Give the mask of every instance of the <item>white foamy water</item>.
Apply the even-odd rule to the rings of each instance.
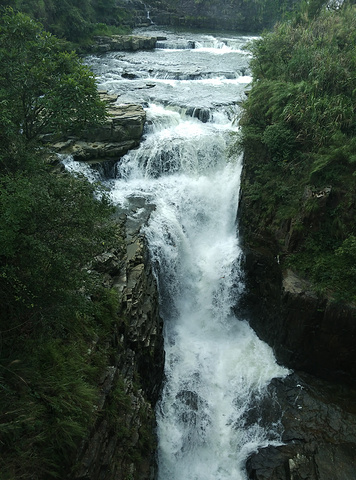
[[[257,421],[251,424],[246,423],[246,414],[258,397],[262,398],[271,378],[287,374],[286,370],[276,364],[272,351],[267,345],[260,341],[246,322],[232,315],[232,308],[243,287],[239,274],[239,258],[241,254],[236,229],[236,220],[242,158],[226,159],[226,149],[230,140],[229,127],[177,116],[178,113],[151,106],[149,134],[140,149],[127,155],[119,168],[121,179],[117,180],[112,195],[116,202],[123,203],[130,195],[143,197],[157,206],[145,230],[157,275],[161,298],[161,310],[164,320],[166,362],[165,367],[166,380],[161,400],[157,407],[159,480],[206,480],[245,479],[244,464],[249,453],[275,439],[277,434],[270,435]]]

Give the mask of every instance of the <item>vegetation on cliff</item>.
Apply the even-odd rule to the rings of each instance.
[[[245,105],[242,121],[242,144],[245,151],[245,162],[243,184],[243,214],[242,223],[247,242],[261,248],[268,240],[275,255],[279,255],[285,266],[290,266],[313,281],[316,290],[330,294],[336,299],[351,302],[356,301],[356,263],[355,198],[356,176],[355,169],[356,155],[356,57],[355,53],[356,31],[356,8],[353,2],[344,2],[343,7],[325,8],[322,1],[306,3],[295,19],[276,25],[274,32],[266,33],[252,44],[253,59],[251,63],[254,80]]]
[[[117,316],[117,296],[103,286],[103,275],[95,272],[95,258],[114,244],[117,250],[120,243],[120,232],[112,220],[113,209],[103,192],[82,179],[52,169],[40,139],[44,131],[64,132],[74,124],[81,126],[103,119],[106,110],[99,101],[94,77],[76,56],[62,51],[60,42],[42,30],[41,26],[22,13],[15,14],[7,9],[0,20],[0,312],[0,468],[2,480],[64,478],[72,470],[76,450],[96,418],[104,413],[94,408],[100,395],[98,378],[102,374],[104,358],[111,353],[108,338],[119,320]],[[125,393],[121,390],[121,402],[125,402]]]
[[[142,24],[149,24],[148,8],[154,23],[165,25],[181,26],[210,29],[220,29],[257,32],[265,28],[271,28],[277,20],[287,13],[292,11],[302,0],[178,0],[151,0],[148,5],[144,1],[106,0],[63,0],[59,2],[55,0],[0,0],[0,6],[10,6],[16,10],[27,14],[44,25],[45,29],[61,38],[73,43],[77,49],[90,43],[94,35],[120,34],[129,32],[132,27]]]
[[[0,0],[0,5],[5,7],[9,6],[28,15],[32,18],[42,23],[47,30],[54,34],[59,38],[78,43],[84,42],[94,34],[113,33],[127,33],[132,25],[132,13],[128,11],[123,0],[82,0],[79,2],[75,0]]]
[[[150,11],[152,19],[161,23],[199,28],[251,32],[258,32],[265,28],[272,28],[276,21],[281,19],[284,15],[293,10],[300,2],[300,0],[180,0],[176,1],[172,0],[165,0],[164,2],[157,0],[151,0],[150,5]]]

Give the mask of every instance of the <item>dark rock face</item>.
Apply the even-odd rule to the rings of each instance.
[[[289,270],[282,272],[277,258],[268,253],[246,251],[245,260],[246,292],[239,306],[244,310],[250,319],[251,325],[262,339],[272,346],[278,360],[288,367],[304,371],[325,379],[345,382],[355,385],[356,377],[356,309],[351,306],[334,304],[324,298],[319,298],[313,293],[309,284]]]
[[[159,0],[151,0],[148,8],[145,4],[140,4],[136,1],[132,0],[128,2],[128,7],[134,11],[135,23],[137,26],[154,24],[201,28],[213,30],[248,31],[254,31],[265,28],[270,28],[278,19],[278,12],[276,8],[266,8],[261,10],[261,6],[254,2],[247,2],[240,0],[201,1],[181,0],[176,1],[168,0],[163,1]],[[290,0],[290,7],[294,6],[295,0]]]
[[[321,381],[307,375],[293,374],[283,380],[274,380],[269,388],[270,395],[277,399],[281,410],[275,414],[277,419],[280,414],[284,432],[282,438],[284,444],[279,446],[269,446],[252,455],[247,462],[248,478],[252,480],[350,480],[356,478],[356,427],[355,390],[347,389],[337,384],[332,384]]]
[[[154,478],[155,464],[155,423],[154,408],[158,398],[163,377],[164,359],[162,324],[158,309],[159,304],[155,279],[153,275],[144,240],[140,233],[141,226],[148,218],[152,209],[148,206],[144,215],[134,218],[126,212],[118,212],[118,221],[125,233],[125,242],[115,251],[110,251],[96,259],[94,263],[95,269],[105,273],[106,287],[111,289],[119,299],[118,323],[111,337],[107,339],[111,352],[100,380],[102,394],[98,402],[97,408],[101,413],[92,428],[89,436],[78,449],[76,462],[78,466],[72,478],[79,480],[123,480],[129,478],[137,480],[148,480]]]
[[[290,270],[283,268],[283,259],[277,257],[283,243],[282,252],[297,249],[300,240],[291,225],[285,225],[285,229],[272,232],[272,228],[264,231],[255,217],[251,217],[249,206],[244,200],[242,182],[242,194],[239,212],[244,254],[245,291],[236,308],[238,312],[247,318],[261,339],[271,345],[278,361],[284,365],[296,371],[284,380],[274,380],[269,387],[270,396],[274,398],[280,406],[277,412],[272,412],[267,397],[265,405],[258,406],[258,413],[266,423],[281,421],[282,445],[272,445],[261,449],[250,457],[246,465],[249,480],[350,480],[356,478],[356,411],[355,407],[356,377],[356,311],[354,306],[332,303],[330,299],[316,295],[309,282]]]

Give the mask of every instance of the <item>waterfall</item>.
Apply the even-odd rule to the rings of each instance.
[[[165,369],[165,382],[161,399],[157,407],[159,480],[206,480],[245,479],[244,463],[248,454],[278,438],[278,432],[266,431],[259,421],[247,422],[247,415],[257,398],[262,398],[271,378],[287,374],[285,369],[277,365],[271,349],[258,339],[245,320],[236,318],[232,313],[232,308],[243,288],[239,264],[241,252],[236,231],[236,220],[242,158],[227,158],[226,152],[230,140],[231,124],[202,123],[198,120],[153,104],[148,109],[149,127],[145,141],[138,150],[130,152],[118,166],[116,185],[112,190],[114,201],[123,204],[130,195],[140,196],[156,206],[149,223],[144,229],[158,281],[164,327],[166,360]]]
[[[245,318],[236,318],[231,311],[244,287],[240,269],[241,250],[239,244],[236,221],[242,158],[228,154],[236,127],[234,120],[239,113],[238,103],[248,82],[248,58],[242,46],[248,41],[247,37],[216,39],[212,35],[167,35],[167,49],[118,56],[110,54],[104,58],[89,57],[89,63],[100,79],[100,86],[121,94],[120,101],[140,101],[146,105],[147,118],[145,136],[139,148],[128,153],[116,166],[116,178],[108,182],[113,202],[124,207],[130,205],[130,197],[142,198],[141,205],[155,205],[149,220],[144,229],[159,289],[161,314],[164,322],[165,361],[165,380],[161,398],[156,408],[158,443],[158,480],[246,480],[244,465],[249,454],[262,446],[279,441],[278,425],[268,425],[262,420],[256,407],[267,396],[267,387],[272,378],[285,376],[288,371],[276,363],[272,350],[258,339]],[[124,82],[118,73],[128,68],[137,68],[137,79]],[[196,48],[186,49],[191,41]]]

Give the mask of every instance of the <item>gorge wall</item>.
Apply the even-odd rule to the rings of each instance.
[[[334,303],[327,298],[316,296],[307,280],[301,278],[290,269],[282,269],[276,254],[267,250],[262,251],[251,250],[245,244],[246,293],[242,302],[249,313],[251,324],[260,337],[272,346],[279,361],[291,368],[301,370],[328,380],[339,381],[354,385],[356,368],[355,353],[356,326],[354,306]]]
[[[276,422],[282,417],[284,445],[268,447],[251,456],[247,464],[249,478],[253,480],[288,480],[306,478],[317,480],[332,478],[343,480],[355,478],[354,460],[356,449],[355,427],[356,423],[352,397],[349,389],[344,396],[336,382],[354,384],[355,362],[355,346],[354,307],[332,303],[328,298],[317,297],[309,283],[284,266],[277,245],[284,234],[284,245],[292,244],[297,249],[298,237],[290,225],[285,226],[284,232],[279,231],[276,238],[259,236],[254,238],[253,231],[255,220],[244,199],[243,179],[240,215],[242,241],[245,253],[246,290],[237,308],[246,312],[251,324],[260,337],[271,345],[280,362],[302,373],[294,373],[286,381],[274,381],[270,387],[271,398],[277,398],[282,410],[276,413]],[[123,478],[148,479],[154,476],[154,420],[153,407],[157,398],[163,370],[162,328],[157,309],[158,301],[153,277],[145,252],[144,241],[139,234],[140,226],[148,220],[149,208],[137,224],[128,212],[121,212],[119,220],[126,233],[122,256],[113,251],[98,261],[98,267],[106,270],[108,287],[119,293],[121,305],[120,313],[126,321],[118,327],[111,341],[115,352],[109,360],[102,382],[103,388],[102,407],[106,413],[93,427],[89,437],[80,448],[77,459],[80,466],[76,478],[81,480]],[[97,147],[99,141],[83,148],[77,140],[63,147],[79,159],[99,163],[110,158],[110,154],[95,154],[104,150]],[[125,136],[125,125],[130,125],[130,114],[127,123],[115,122],[124,106],[118,106],[113,98],[112,105],[116,111],[105,128],[104,144],[117,143]],[[144,118],[138,110],[134,115],[138,138],[127,148],[134,148],[142,133]],[[273,420],[267,400],[260,408],[266,421]],[[129,211],[138,212],[143,206],[133,201]],[[111,417],[117,416],[117,406],[123,410],[113,425]],[[124,388],[125,395],[117,394],[117,384]],[[124,155],[116,150],[112,157]],[[329,382],[318,381],[314,376],[322,378]]]
[[[335,302],[330,298],[316,294],[309,282],[285,266],[284,259],[280,257],[281,251],[287,256],[289,250],[281,249],[281,244],[298,248],[297,235],[293,235],[291,224],[283,229],[264,231],[255,214],[257,205],[251,211],[251,203],[245,197],[244,183],[252,180],[253,172],[247,158],[243,171],[239,215],[240,236],[244,253],[245,291],[236,308],[239,313],[243,312],[260,338],[272,346],[278,362],[294,370],[287,378],[273,381],[269,387],[270,395],[259,408],[262,421],[273,422],[280,421],[283,428],[282,445],[263,448],[251,456],[247,462],[248,478],[252,480],[291,480],[298,479],[322,480],[328,478],[339,480],[350,480],[356,477],[356,434],[355,387],[356,357],[355,352],[356,326],[355,319],[356,311],[354,306]],[[279,406],[278,412],[273,410],[271,399],[276,399]]]
[[[73,458],[73,479],[82,480],[148,480],[154,478],[156,445],[154,409],[159,395],[163,377],[164,361],[162,322],[159,312],[159,302],[157,288],[144,238],[140,232],[142,226],[150,219],[151,207],[144,209],[133,200],[127,210],[116,208],[115,221],[118,227],[116,247],[93,260],[92,268],[104,277],[104,285],[115,298],[118,308],[116,313],[117,321],[108,338],[98,338],[91,347],[93,355],[98,348],[108,353],[102,360],[103,366],[100,381],[100,397],[95,408],[99,413],[94,424],[90,426],[88,435],[79,446]],[[52,146],[53,152],[72,155],[74,160],[85,162],[94,168],[109,173],[118,159],[140,143],[146,118],[145,112],[141,105],[117,103],[118,96],[100,92],[101,97],[108,105],[108,115],[105,124],[95,129],[56,143]],[[138,210],[142,213],[136,216]]]
[[[134,26],[146,26],[152,24],[215,30],[225,30],[245,32],[255,32],[267,28],[271,28],[276,21],[280,19],[283,12],[291,9],[299,0],[287,0],[280,2],[272,0],[248,2],[244,0],[235,0],[231,1],[223,0],[218,1],[206,0],[193,1],[189,0],[180,0],[176,1],[168,0],[151,0],[148,4],[135,0],[129,0],[125,2],[127,9],[132,13]]]
[[[146,222],[150,214],[148,209],[142,216],[135,220],[129,217],[127,212],[117,211],[117,220],[122,233],[122,240],[118,239],[118,248],[108,252],[95,259],[94,266],[97,271],[104,273],[106,286],[119,298],[118,322],[110,337],[105,340],[110,346],[110,355],[106,358],[101,379],[101,396],[96,407],[101,413],[77,451],[75,462],[77,466],[73,478],[78,479],[122,480],[130,478],[138,480],[146,480],[154,478],[156,441],[154,408],[159,394],[163,376],[164,354],[163,348],[162,323],[158,309],[159,304],[155,279],[153,275],[144,240],[140,233],[141,226]],[[131,211],[135,211],[134,204]]]

